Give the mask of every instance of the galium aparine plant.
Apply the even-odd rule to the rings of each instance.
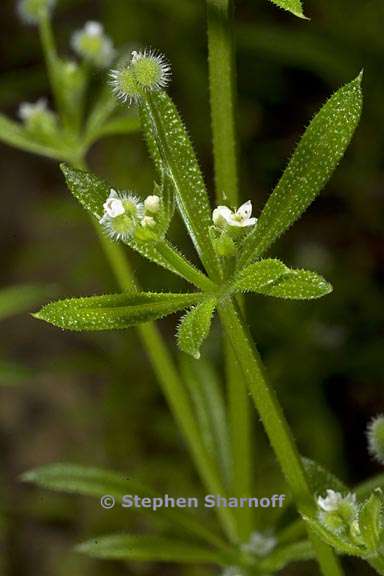
[[[91,556],[107,559],[214,563],[227,575],[274,574],[291,562],[316,558],[324,576],[341,576],[343,572],[338,556],[347,554],[366,559],[380,574],[384,574],[383,529],[383,498],[380,486],[368,492],[358,487],[353,491],[315,462],[301,458],[279,404],[269,384],[243,315],[240,297],[247,292],[259,297],[258,306],[262,306],[264,297],[300,300],[317,299],[331,294],[332,284],[313,271],[292,269],[280,260],[266,257],[269,249],[305,211],[328,181],[342,157],[359,122],[362,104],[361,75],[332,95],[307,128],[281,178],[260,214],[254,214],[252,199],[234,205],[227,201],[212,207],[193,146],[175,105],[166,90],[172,75],[169,62],[161,53],[153,50],[137,50],[121,59],[101,24],[91,21],[72,35],[71,46],[79,61],[65,61],[58,55],[49,21],[55,3],[51,0],[23,0],[17,5],[24,21],[39,26],[56,108],[51,112],[45,100],[20,105],[20,124],[0,116],[1,138],[11,145],[59,160],[69,189],[93,218],[108,245],[107,254],[118,253],[122,244],[185,280],[191,289],[180,293],[142,291],[126,270],[121,293],[62,300],[45,306],[34,316],[61,328],[74,331],[126,329],[136,325],[172,411],[183,432],[203,482],[215,493],[229,489],[222,481],[221,463],[210,458],[182,381],[152,321],[171,314],[183,312],[176,334],[179,351],[199,360],[216,310],[244,381],[254,401],[298,511],[302,529],[297,540],[284,541],[278,531],[264,534],[252,528],[244,530],[229,510],[218,511],[218,520],[224,536],[188,514],[167,514],[166,519],[190,535],[190,539],[135,535],[112,535],[82,544],[78,550]],[[85,158],[89,146],[107,134],[138,131],[139,125],[135,116],[118,108],[118,100],[123,107],[136,106],[156,175],[153,189],[142,195],[136,190],[119,190],[115,182],[105,182],[86,169]],[[101,497],[105,493],[147,491],[116,473],[74,465],[56,464],[25,473],[24,479],[50,489]],[[89,66],[99,70],[113,65],[109,74],[110,96],[103,97],[84,119],[86,89],[89,81]],[[202,265],[194,266],[167,237],[177,208]],[[368,435],[370,452],[382,463],[382,417],[371,423]],[[273,0],[277,6],[305,19],[300,0]],[[210,58],[215,62],[215,44],[213,35]],[[219,103],[212,96],[212,115]],[[230,98],[226,90],[221,98]]]

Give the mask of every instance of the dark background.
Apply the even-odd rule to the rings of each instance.
[[[283,303],[256,297],[248,300],[248,319],[303,452],[327,466],[352,485],[381,470],[367,455],[364,427],[373,415],[384,410],[383,381],[383,308],[382,287],[384,264],[383,222],[384,74],[384,5],[382,0],[305,0],[305,11],[312,21],[300,21],[263,0],[238,0],[236,22],[239,100],[238,126],[241,144],[241,199],[251,198],[258,213],[281,173],[300,134],[318,108],[333,91],[365,69],[365,104],[361,125],[339,169],[319,199],[273,250],[289,264],[317,270],[334,284],[334,294],[315,303]],[[0,419],[2,536],[4,573],[14,576],[117,576],[121,574],[182,574],[187,576],[213,574],[212,570],[144,565],[132,566],[91,561],[70,552],[72,545],[95,534],[127,528],[146,529],[149,520],[133,514],[101,511],[95,501],[52,494],[23,486],[16,478],[24,471],[44,463],[64,461],[128,470],[170,493],[174,490],[199,494],[201,487],[135,333],[75,335],[61,332],[24,314],[3,322],[0,338],[0,357],[26,370],[18,385],[1,387]],[[23,283],[46,285],[51,298],[117,290],[87,217],[66,190],[56,163],[0,145],[1,208],[1,286]],[[204,2],[196,0],[62,0],[54,17],[61,52],[66,53],[71,32],[89,19],[100,19],[119,48],[136,43],[161,49],[173,64],[174,78],[170,89],[189,127],[211,190],[213,189],[209,120]],[[14,117],[20,101],[32,101],[49,93],[36,31],[17,20],[14,2],[3,0],[0,7],[0,110]],[[107,139],[93,148],[88,161],[96,173],[109,177],[115,184],[150,194],[152,173],[141,135]],[[255,415],[255,486],[282,485],[272,456]],[[143,285],[147,288],[178,288],[178,280],[133,256],[134,266]],[[215,329],[204,352],[220,365],[220,333]],[[161,328],[173,348],[176,319],[162,321]],[[347,561],[347,574],[372,574],[364,563]],[[286,569],[284,576],[314,574],[311,564]],[[190,251],[180,227],[179,245]]]

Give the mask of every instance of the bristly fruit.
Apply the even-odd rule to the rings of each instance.
[[[367,429],[368,447],[370,453],[375,460],[384,465],[384,415],[381,414],[372,419]]]

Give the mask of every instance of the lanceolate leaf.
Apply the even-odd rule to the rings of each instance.
[[[316,496],[325,496],[326,490],[331,489],[338,492],[347,494],[349,491],[345,484],[320,464],[308,458],[302,458],[302,460],[312,492]]]
[[[241,268],[250,262],[260,257],[282,233],[286,231],[300,216],[315,198],[326,184],[343,155],[351,139],[360,118],[362,104],[361,75],[357,79],[343,87],[334,94],[315,117],[309,126],[299,144],[280,181],[267,202],[258,221],[257,225],[244,241],[239,262]]]
[[[250,265],[241,271],[237,276],[232,287],[235,291],[246,292],[258,292],[267,286],[275,282],[285,274],[289,272],[289,268],[280,261],[275,259],[265,259]]]
[[[210,328],[212,317],[216,304],[216,298],[211,297],[197,305],[184,316],[179,326],[177,334],[178,344],[180,349],[197,359],[200,358],[200,347],[207,336]]]
[[[281,570],[290,563],[294,562],[310,560],[315,557],[314,551],[310,541],[301,541],[283,546],[281,546],[268,555],[267,559],[261,561],[259,568],[266,573],[275,573]]]
[[[86,171],[76,169],[66,164],[61,164],[61,168],[66,180],[67,186],[73,195],[88,212],[90,212],[98,221],[103,216],[103,205],[109,195],[111,187],[105,181]]]
[[[136,536],[128,535],[114,535],[102,537],[86,542],[77,547],[77,550],[92,557],[104,559],[158,562],[203,563],[222,563],[222,556],[220,553],[205,547],[190,543],[154,536]]]
[[[24,128],[17,123],[10,120],[3,115],[0,114],[0,140],[6,144],[25,151],[57,160],[63,160],[71,155],[68,148],[64,146],[48,145],[45,143],[41,143],[32,138]]]
[[[118,507],[124,496],[130,494],[135,494],[139,496],[155,498],[160,496],[152,488],[122,473],[90,467],[66,463],[58,463],[43,466],[25,473],[20,477],[23,481],[31,483],[43,488],[64,493],[77,494],[98,498],[107,495],[113,496]],[[212,544],[223,547],[222,541],[207,525],[202,523],[186,510],[164,507],[157,510],[156,514],[163,517],[169,522],[171,527],[180,527]],[[154,514],[151,509],[141,508],[142,513]]]
[[[271,0],[274,4],[281,8],[290,12],[296,16],[301,18],[305,18],[305,17],[303,13],[302,4],[301,0]]]
[[[278,260],[266,259],[257,262],[243,269],[236,277],[232,287],[233,291],[249,292],[253,292],[265,295],[289,299],[310,299],[319,298],[331,292],[333,287],[319,275],[313,272],[301,270],[294,270],[290,269]]]
[[[383,507],[383,497],[381,489],[377,489],[362,506],[359,515],[359,527],[365,543],[369,549],[373,550],[377,549],[380,543],[383,532],[382,522],[384,510]]]
[[[51,303],[41,309],[39,313],[35,314],[36,318],[43,320],[61,328],[76,331],[82,331],[89,330],[93,331],[119,329],[123,329],[141,323],[158,319],[183,309],[198,302],[201,298],[201,294],[143,293],[125,293],[63,300]]]
[[[205,267],[210,274],[217,275],[221,269],[209,235],[209,228],[211,224],[211,210],[207,193],[204,182],[193,147],[179,114],[173,102],[165,92],[160,91],[147,96],[141,103],[140,108],[143,128],[146,132],[147,141],[158,168],[161,164],[169,173],[175,188],[176,200],[184,221],[198,253]]]
[[[332,292],[332,286],[316,273],[302,270],[295,271],[293,270],[284,275],[274,283],[266,285],[255,291],[261,294],[287,299],[307,300],[319,298]]]
[[[226,412],[226,407],[222,387],[212,363],[201,359],[198,363],[188,356],[184,355],[181,359],[182,374],[187,385],[195,408],[196,416],[198,420],[203,442],[214,460],[217,461],[221,471],[225,480],[230,481],[231,461],[229,437],[229,432],[227,424],[228,420]]]

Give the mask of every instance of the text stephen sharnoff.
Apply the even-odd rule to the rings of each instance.
[[[208,509],[219,508],[282,508],[286,499],[286,495],[282,494],[277,494],[267,497],[226,497],[219,495],[207,494],[203,498],[193,497],[174,497],[164,494],[165,495],[154,497],[146,497],[135,495],[124,495],[121,500],[121,506],[124,508],[143,508],[155,510],[163,508],[198,508],[203,507]]]

